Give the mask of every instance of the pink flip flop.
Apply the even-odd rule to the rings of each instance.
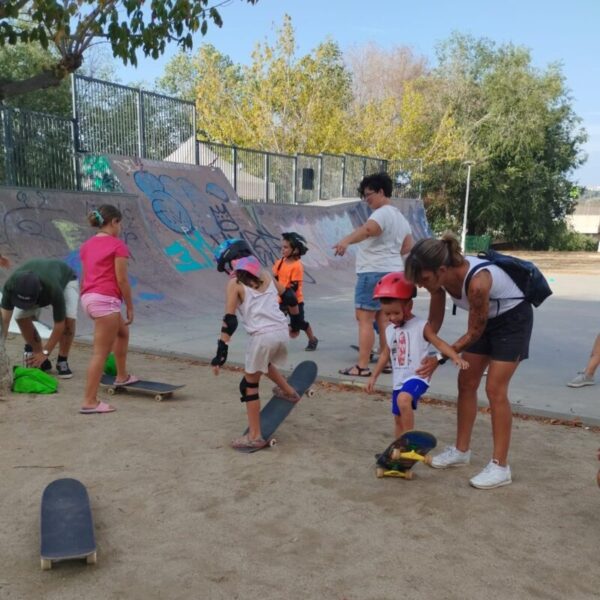
[[[113,412],[117,409],[101,400],[94,408],[81,408],[79,412],[82,414],[100,414]]]
[[[122,381],[123,382],[115,380],[114,385],[117,386],[124,386],[132,384],[140,381],[140,379],[134,375],[130,374],[129,374],[126,380]]]

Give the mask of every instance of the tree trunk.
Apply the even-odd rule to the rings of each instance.
[[[5,341],[4,337],[0,337],[0,400],[5,399],[10,391],[12,386],[12,379],[8,357],[6,352]]]
[[[46,89],[50,87],[57,87],[70,72],[57,66],[57,68],[50,70],[46,70],[27,79],[16,81],[0,81],[0,100],[32,92],[41,89]]]

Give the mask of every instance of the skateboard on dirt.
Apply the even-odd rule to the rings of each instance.
[[[115,376],[103,374],[100,383],[104,387],[106,387],[109,395],[113,395],[128,390],[153,395],[156,401],[161,401],[165,398],[171,398],[176,390],[183,388],[186,385],[175,385],[159,382],[143,380],[127,385],[120,385],[115,383]]]
[[[270,400],[262,409],[260,413],[261,432],[264,439],[268,441],[267,445],[260,448],[238,449],[241,453],[252,453],[266,447],[271,447],[278,443],[276,439],[272,437],[276,430],[286,418],[298,402],[294,403],[275,395]],[[290,385],[296,390],[301,397],[306,394],[311,397],[315,394],[311,387],[316,379],[318,371],[317,363],[311,361],[304,361],[297,365],[287,380]],[[248,429],[246,429],[242,435],[248,434]]]
[[[80,481],[69,478],[54,480],[43,491],[41,506],[41,546],[40,553],[42,570],[51,570],[53,562],[72,559],[85,559],[88,564],[96,564],[97,560],[93,521],[87,490]]]
[[[369,361],[371,363],[377,363],[378,359],[378,353],[373,351],[370,352]],[[359,351],[359,346],[357,345],[351,344],[350,347],[357,351]]]
[[[422,431],[408,431],[397,439],[381,454],[376,455],[376,475],[378,478],[387,477],[399,477],[407,479],[412,479],[413,475],[411,469],[418,462],[423,462],[430,465],[431,458],[428,454],[437,444],[437,440],[432,434]]]

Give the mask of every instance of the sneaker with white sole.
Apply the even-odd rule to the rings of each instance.
[[[67,361],[61,361],[56,363],[56,367],[57,373],[59,378],[63,379],[67,379],[72,378],[73,375],[70,369]]]
[[[469,450],[465,452],[460,451],[454,446],[448,446],[444,451],[434,457],[431,462],[431,466],[434,468],[443,469],[453,467],[460,467],[468,465],[470,463],[471,451]]]
[[[584,372],[578,372],[575,378],[568,383],[567,382],[567,386],[575,388],[586,386],[595,385],[594,376],[589,376]]]
[[[470,480],[470,484],[474,487],[480,489],[490,489],[510,484],[512,483],[510,466],[501,467],[497,460],[493,459],[488,464],[481,472]]]

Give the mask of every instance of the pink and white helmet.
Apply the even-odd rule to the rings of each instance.
[[[258,278],[262,270],[262,266],[256,257],[252,256],[247,256],[232,261],[231,265],[234,271],[243,270]]]

